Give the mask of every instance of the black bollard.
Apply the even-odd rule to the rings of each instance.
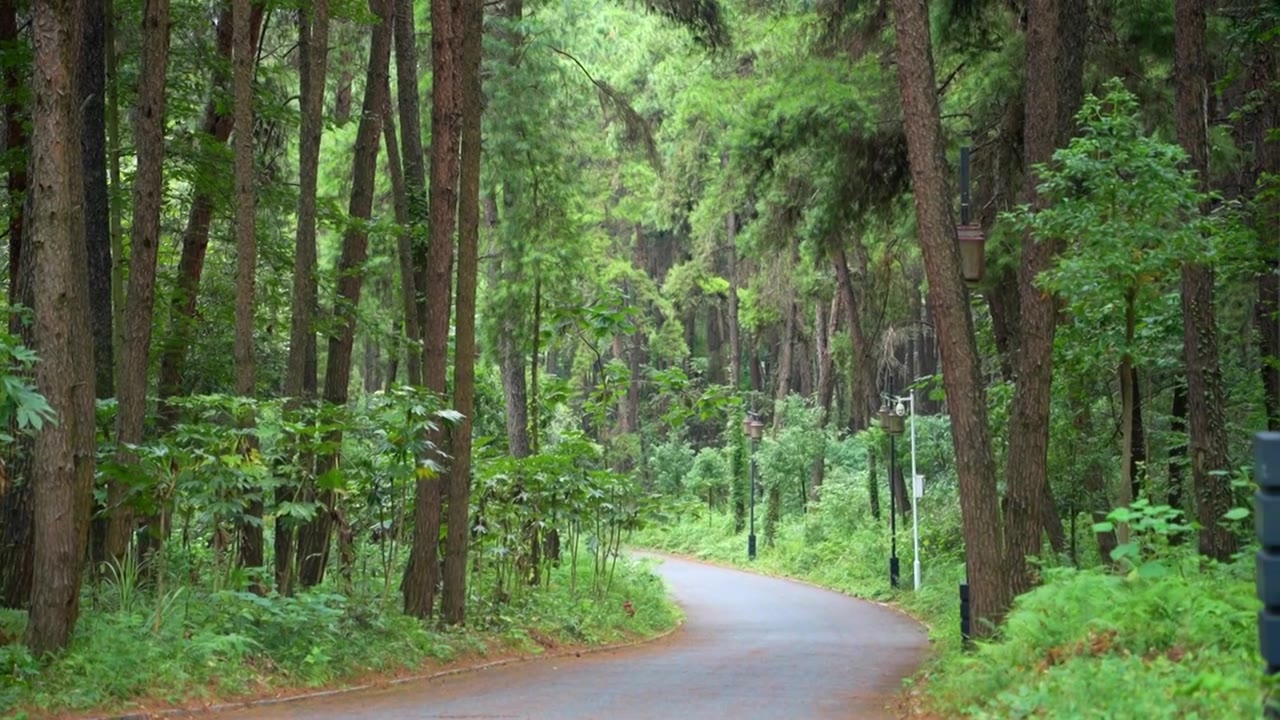
[[[1255,495],[1255,529],[1261,546],[1256,558],[1256,575],[1257,593],[1264,606],[1259,615],[1259,630],[1260,650],[1269,676],[1280,672],[1280,432],[1258,432],[1254,440],[1255,480],[1259,487]],[[1264,705],[1264,716],[1270,720],[1280,720],[1280,703],[1272,699],[1268,693]]]
[[[961,583],[959,586],[960,608],[960,629],[962,646],[966,651],[972,648],[971,634],[970,595],[968,583]]]

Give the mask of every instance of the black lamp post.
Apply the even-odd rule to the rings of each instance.
[[[754,560],[756,556],[756,536],[754,530],[754,510],[756,494],[756,465],[755,456],[756,446],[762,435],[764,424],[753,412],[747,414],[743,421],[744,433],[750,438],[750,526],[748,540],[748,554],[749,560]]]
[[[889,437],[889,483],[890,505],[891,535],[891,552],[889,564],[890,583],[893,588],[899,587],[899,571],[900,565],[896,550],[896,486],[895,482],[896,474],[896,436],[902,433],[905,425],[904,418],[886,404],[880,411],[881,422]]]

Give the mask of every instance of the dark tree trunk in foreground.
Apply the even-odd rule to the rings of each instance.
[[[974,632],[980,636],[990,632],[988,623],[1000,623],[1012,600],[1002,555],[1004,549],[986,401],[968,298],[960,276],[954,224],[949,209],[952,195],[946,174],[926,0],[894,0],[898,74],[913,181],[917,223],[929,286],[928,303],[937,328],[956,459]]]
[[[97,398],[109,398],[115,395],[114,371],[112,287],[112,244],[107,173],[105,101],[105,48],[106,22],[104,2],[86,2],[84,6],[83,40],[81,45],[78,72],[78,95],[83,101],[83,131],[81,137],[81,147],[84,178],[84,219],[88,261],[89,298],[95,358],[95,394]]]
[[[75,76],[83,8],[76,0],[40,0],[33,4],[32,34],[34,47],[31,164],[33,180],[29,248],[34,254],[34,283],[40,290],[35,303],[35,349],[42,360],[36,366],[37,387],[57,415],[57,423],[49,423],[36,435],[32,478],[35,527],[33,540],[35,568],[26,642],[37,657],[66,648],[78,617],[82,568],[87,544],[95,458],[94,373],[87,290],[88,261],[83,232],[83,185],[79,147],[80,127]]]
[[[462,0],[463,24],[460,71],[462,96],[461,156],[459,204],[457,311],[456,315],[454,408],[463,416],[452,434],[453,465],[450,470],[447,502],[448,512],[441,615],[446,624],[460,624],[465,620],[466,598],[466,567],[469,532],[471,453],[474,404],[475,326],[479,223],[479,195],[481,148],[481,115],[484,103],[481,80],[481,60],[483,19],[482,0]]]
[[[461,112],[461,92],[459,70],[459,50],[462,32],[460,0],[431,0],[433,86],[431,176],[429,206],[430,240],[427,256],[426,313],[424,327],[424,384],[429,391],[445,398],[450,309],[453,238],[457,211]],[[441,516],[441,484],[438,477],[421,479],[417,482],[413,547],[403,586],[406,613],[421,618],[429,618],[433,609],[438,578],[438,539]],[[443,454],[444,432],[436,431],[429,437],[436,447],[435,461],[447,470],[447,460]]]
[[[1014,361],[1016,387],[1010,413],[1009,454],[1006,465],[1008,572],[1014,595],[1029,589],[1032,579],[1025,558],[1041,555],[1045,522],[1061,525],[1056,512],[1044,505],[1051,500],[1047,461],[1050,421],[1053,348],[1058,315],[1058,298],[1042,291],[1036,282],[1039,275],[1051,267],[1063,243],[1061,238],[1038,238],[1027,232],[1023,238],[1018,280],[1019,332]],[[1025,121],[1025,160],[1027,167],[1049,162],[1055,149],[1066,144],[1074,126],[1074,117],[1082,97],[1082,71],[1086,24],[1079,19],[1087,15],[1084,0],[1030,0],[1027,9]],[[1044,205],[1035,188],[1040,179],[1033,170],[1025,175],[1024,195],[1037,207]]]
[[[155,279],[161,227],[166,77],[169,49],[169,0],[147,0],[144,14],[143,45],[136,117],[134,125],[137,162],[132,200],[133,212],[124,334],[119,374],[117,429],[118,457],[123,463],[132,462],[134,455],[127,447],[142,442],[147,400],[147,374],[152,337]],[[133,529],[132,509],[125,504],[125,486],[113,481],[108,488],[109,520],[105,549],[108,558],[119,559],[127,551]]]
[[[1224,403],[1225,394],[1219,358],[1215,310],[1213,269],[1205,264],[1185,263],[1182,269],[1182,299],[1192,479],[1196,498],[1197,519],[1200,523],[1199,549],[1202,554],[1223,561],[1229,560],[1237,548],[1237,540],[1222,523],[1222,516],[1231,508],[1230,474],[1217,472],[1230,470]],[[1175,0],[1175,75],[1177,79],[1176,111],[1178,139],[1189,157],[1202,189],[1208,186],[1208,143],[1205,113],[1210,83],[1206,43],[1206,4],[1204,0]]]
[[[348,214],[353,219],[367,221],[371,216],[377,157],[380,145],[381,121],[386,98],[393,16],[389,0],[371,0],[370,9],[379,20],[372,34],[362,112],[358,127],[353,159],[352,188]],[[367,256],[367,231],[361,222],[350,226],[344,234],[338,269],[337,298],[334,305],[335,331],[329,338],[324,391],[324,400],[338,407],[347,403],[356,322]],[[336,505],[337,497],[333,492],[324,492],[320,498],[321,508],[314,520],[303,526],[298,542],[298,580],[303,587],[312,587],[323,580],[330,548],[331,528],[339,518]],[[332,456],[322,461],[322,469],[333,467],[337,457]],[[340,446],[341,435],[331,438]]]
[[[233,11],[234,58],[233,73],[235,131],[234,154],[236,246],[237,250],[235,315],[233,357],[236,395],[250,399],[254,395],[255,367],[253,344],[256,261],[257,257],[256,238],[253,141],[252,78],[254,60],[250,23],[249,0],[234,0]],[[263,504],[259,496],[250,500],[246,509],[249,519],[240,523],[239,562],[242,567],[255,568],[262,567],[265,562],[262,525]],[[254,419],[251,414],[238,420],[246,426],[252,427]],[[250,442],[247,451],[256,443]]]
[[[298,14],[301,123],[299,146],[299,193],[295,242],[290,341],[283,391],[291,407],[315,397],[317,381],[316,337],[312,322],[317,309],[317,274],[316,221],[318,166],[323,127],[324,94],[329,34],[328,0],[314,0]],[[274,545],[276,590],[285,596],[292,591],[295,526],[289,519],[279,518],[275,524]],[[292,500],[299,489],[283,485],[276,489],[276,503]],[[304,457],[304,482],[308,463]]]

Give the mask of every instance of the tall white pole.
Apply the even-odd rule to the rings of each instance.
[[[913,565],[914,589],[918,591],[921,584],[921,569],[919,539],[918,508],[922,493],[916,491],[919,482],[916,464],[916,429],[915,420],[914,389],[909,393],[911,416],[911,461],[913,497],[912,505],[913,525],[913,550],[914,560]]]

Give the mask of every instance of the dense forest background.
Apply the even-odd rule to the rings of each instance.
[[[967,577],[975,636],[995,634],[1013,603],[1060,564],[1165,575],[1170,547],[1240,575],[1247,552],[1249,433],[1280,428],[1280,352],[1277,184],[1280,171],[1280,7],[1265,0],[1032,0],[1004,2],[690,0],[618,1],[5,0],[0,12],[8,298],[0,487],[0,599],[34,659],[72,645],[78,616],[131,612],[158,637],[180,597],[232,598],[259,613],[302,614],[299,598],[367,598],[378,613],[459,624],[496,622],[562,578],[575,594],[608,596],[621,545],[640,526],[723,521],[735,539],[758,501],[764,542],[850,543],[884,577],[889,506],[904,524],[914,509],[903,439],[891,474],[879,411],[914,396],[927,579],[953,591]],[[743,433],[752,416],[766,424],[758,449]]]

